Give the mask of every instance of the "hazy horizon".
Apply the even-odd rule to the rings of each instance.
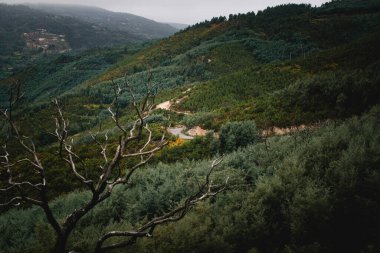
[[[269,6],[275,6],[280,4],[295,3],[305,3],[318,6],[328,1],[324,0],[296,0],[292,1],[274,0],[265,1],[253,0],[237,0],[233,2],[229,0],[195,0],[189,1],[163,0],[159,1],[151,0],[106,0],[82,0],[79,5],[84,5],[98,7],[117,12],[124,12],[133,14],[160,22],[190,24],[190,25],[217,16],[227,16],[230,14],[245,13],[251,11],[255,11],[262,10]],[[37,3],[64,4],[73,5],[78,4],[78,1],[72,0],[0,0],[0,3],[14,4]]]

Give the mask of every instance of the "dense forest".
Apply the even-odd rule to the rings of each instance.
[[[161,40],[69,51],[57,54],[34,53],[34,60],[26,60],[26,53],[0,59],[13,69],[0,71],[0,106],[5,116],[0,124],[1,157],[0,182],[0,252],[55,252],[57,232],[44,208],[32,205],[25,196],[37,197],[35,191],[23,192],[20,185],[8,187],[13,182],[38,181],[38,177],[30,171],[35,164],[26,162],[36,154],[46,170],[44,176],[49,185],[45,197],[58,224],[65,224],[67,217],[92,201],[97,189],[86,189],[91,182],[99,180],[99,171],[113,163],[106,158],[118,151],[122,137],[141,129],[141,138],[123,147],[128,154],[142,152],[147,147],[159,146],[147,163],[134,170],[140,159],[134,157],[121,160],[113,176],[122,178],[133,171],[128,183],[115,186],[111,195],[86,213],[76,224],[68,238],[66,249],[78,252],[96,252],[101,236],[110,231],[131,231],[184,206],[187,211],[178,220],[154,226],[151,233],[133,234],[125,247],[112,249],[112,245],[123,242],[123,236],[109,239],[110,252],[241,252],[247,253],[286,252],[323,252],[374,253],[380,250],[380,2],[376,0],[335,0],[318,7],[302,4],[289,4],[270,7],[262,11],[218,17],[198,23]],[[173,127],[192,129],[197,127],[208,131],[188,140],[166,132]],[[20,206],[2,205],[21,193]],[[23,149],[19,139],[28,145],[32,139],[37,151]],[[167,103],[169,107],[146,108],[151,98],[153,104]],[[69,164],[78,164],[77,168],[68,166],[61,153],[66,151]],[[73,171],[89,179],[84,185]],[[207,199],[198,202],[205,185]],[[221,189],[215,196],[208,195],[214,188]],[[128,92],[123,92],[117,87],[126,87]],[[143,130],[142,117],[148,125]],[[66,135],[70,137],[70,144],[65,143]],[[161,147],[163,132],[166,143]],[[215,161],[221,161],[214,169]],[[22,93],[22,98],[14,97]]]

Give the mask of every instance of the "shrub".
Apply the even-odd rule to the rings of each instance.
[[[213,128],[213,120],[215,116],[215,114],[210,112],[202,112],[198,113],[189,115],[185,115],[184,119],[182,121],[183,124],[190,128],[198,125],[202,126],[206,128]]]
[[[256,143],[259,139],[258,131],[256,125],[254,121],[243,121],[239,122],[231,122],[227,123],[221,127],[220,138],[220,153],[230,152],[236,150],[241,147],[245,147],[250,144]]]

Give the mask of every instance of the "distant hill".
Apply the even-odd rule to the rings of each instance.
[[[191,25],[186,24],[176,23],[168,23],[169,25],[177,29],[181,30],[186,28],[190,26]]]
[[[73,50],[118,46],[130,43],[142,42],[151,39],[156,39],[168,36],[179,30],[171,26],[133,15],[124,13],[115,13],[98,8],[81,6],[53,5],[33,5],[33,8],[23,5],[14,5],[0,4],[0,78],[6,76],[15,70],[15,66],[20,67],[42,53],[58,53]]]
[[[107,28],[113,31],[123,31],[133,35],[134,36],[145,39],[156,39],[169,36],[175,33],[179,28],[167,24],[159,23],[149,19],[127,13],[112,12],[101,8],[95,7],[76,5],[46,4],[27,4],[29,7],[46,12],[51,14],[65,16],[75,18]]]
[[[21,51],[26,48],[26,41],[22,34],[27,33],[35,32],[40,29],[44,29],[49,33],[65,36],[71,48],[76,49],[104,46],[110,46],[123,44],[127,42],[140,41],[144,39],[140,36],[126,32],[120,32],[116,33],[104,27],[95,25],[75,18],[50,14],[21,5],[10,5],[0,4],[0,55],[8,55],[14,52]]]

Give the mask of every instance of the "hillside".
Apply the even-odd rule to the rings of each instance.
[[[177,222],[160,225],[142,238],[133,237],[121,248],[110,252],[221,252],[225,253],[314,252],[376,253],[380,251],[380,134],[380,2],[376,0],[331,1],[319,7],[302,4],[289,4],[271,7],[259,12],[217,17],[184,29],[167,38],[143,43],[130,43],[115,47],[63,52],[9,65],[14,69],[0,74],[0,108],[7,108],[10,91],[17,92],[17,82],[25,95],[11,113],[26,140],[33,139],[46,170],[46,178],[50,188],[47,195],[53,214],[61,224],[73,210],[78,210],[91,199],[91,192],[75,177],[75,170],[90,179],[87,183],[102,181],[99,172],[111,162],[106,158],[117,151],[126,135],[135,133],[123,130],[137,126],[133,97],[140,102],[149,87],[154,87],[154,103],[160,105],[145,113],[150,129],[133,143],[124,147],[132,153],[158,144],[163,132],[169,143],[152,156],[149,164],[137,170],[128,183],[115,187],[113,195],[90,211],[79,221],[68,240],[68,249],[78,252],[93,252],[100,236],[108,231],[129,231],[190,201],[187,196],[196,196],[214,159],[223,155],[224,159],[211,176],[215,187],[223,185],[228,176],[228,190],[194,206]],[[28,252],[48,252],[53,247],[56,234],[47,222],[41,209],[27,205],[14,210],[0,209],[0,251],[5,253]],[[51,100],[56,97],[60,101],[70,137],[69,151],[73,148],[78,167],[72,169],[60,158],[62,145],[52,134],[60,123]],[[0,141],[6,145],[12,162],[24,157],[24,152],[5,123],[0,123]],[[119,163],[112,175],[118,178],[128,174],[143,157],[132,158]],[[19,181],[29,177],[38,180],[20,161],[11,166]],[[82,16],[80,7],[77,11],[66,9],[72,16],[79,15],[91,22],[103,22],[107,12],[94,8],[94,13],[102,12],[97,20],[94,16]],[[7,187],[7,166],[0,169],[0,188]],[[135,97],[126,92],[114,99],[119,87],[133,89]],[[112,238],[108,245],[126,242],[121,238]],[[0,194],[0,203],[8,201],[10,196]],[[119,106],[112,118],[108,107]],[[144,145],[146,137],[153,142]],[[20,59],[26,59],[25,54],[19,54]]]
[[[82,21],[71,17],[66,17],[35,10],[25,6],[19,5],[9,5],[1,4],[0,9],[1,17],[0,21],[1,41],[1,55],[11,54],[13,52],[20,52],[27,47],[22,35],[25,33],[34,32],[38,29],[45,29],[49,32],[59,35],[65,35],[71,48],[76,49],[104,46],[120,45],[129,41],[137,41],[143,38],[127,33],[115,33],[103,27],[95,26],[91,23]]]
[[[49,53],[54,53],[66,51],[102,47],[108,47],[122,45],[128,43],[145,41],[151,39],[166,37],[176,32],[178,30],[166,24],[162,24],[137,16],[124,13],[115,13],[98,8],[78,6],[54,5],[33,5],[33,8],[22,5],[12,5],[0,4],[0,58],[1,78],[6,71],[12,73],[15,65],[25,65],[25,61],[23,57],[34,59],[42,52]]]
[[[284,101],[273,94],[285,94],[295,84],[304,86],[305,76],[309,77],[311,83],[315,79],[343,78],[346,74],[351,75],[353,70],[357,71],[362,70],[361,76],[365,77],[365,69],[369,68],[371,74],[376,69],[379,52],[377,46],[380,28],[380,16],[376,9],[364,12],[358,7],[357,12],[343,15],[329,11],[332,7],[326,5],[318,9],[303,5],[285,5],[265,10],[255,15],[251,13],[238,16],[230,16],[228,20],[216,18],[207,23],[198,24],[184,31],[136,52],[125,47],[128,57],[115,59],[113,65],[99,71],[89,79],[82,79],[68,86],[54,78],[57,68],[49,69],[50,76],[44,76],[44,71],[57,64],[45,61],[49,67],[42,67],[36,75],[24,75],[21,71],[17,76],[21,77],[26,88],[31,87],[33,91],[42,90],[52,95],[61,93],[54,93],[43,83],[50,83],[50,87],[66,87],[57,90],[69,92],[74,87],[70,96],[83,96],[80,94],[89,94],[103,101],[110,101],[106,94],[111,92],[108,84],[111,79],[119,80],[126,72],[129,79],[138,85],[142,83],[149,70],[153,75],[153,81],[161,84],[161,89],[172,88],[185,85],[195,85],[193,89],[178,107],[186,111],[216,111],[215,125],[219,125],[232,116],[235,120],[254,117],[261,126],[281,125],[288,126],[297,123],[309,123],[323,118],[342,117],[338,112],[326,112],[336,107],[335,103],[325,104],[326,108],[322,109],[319,105],[314,105],[316,110],[321,110],[318,115],[309,111],[301,112],[307,107],[296,108],[298,101]],[[267,118],[265,106],[276,109],[276,117]],[[28,91],[27,96],[44,100],[45,93],[38,92],[37,96]],[[377,91],[370,91],[375,98],[361,98],[376,103]],[[358,105],[353,111],[358,112],[366,108]],[[335,96],[339,95],[345,87],[339,87]],[[225,111],[219,110],[222,103]],[[353,104],[347,99],[346,105]],[[11,83],[5,79],[1,83]],[[230,83],[239,83],[238,90],[236,85]],[[64,61],[60,66],[68,65]],[[95,99],[91,99],[91,103],[96,103]],[[249,104],[255,103],[255,109]],[[238,115],[243,109],[244,115]],[[42,86],[38,90],[35,85]]]

